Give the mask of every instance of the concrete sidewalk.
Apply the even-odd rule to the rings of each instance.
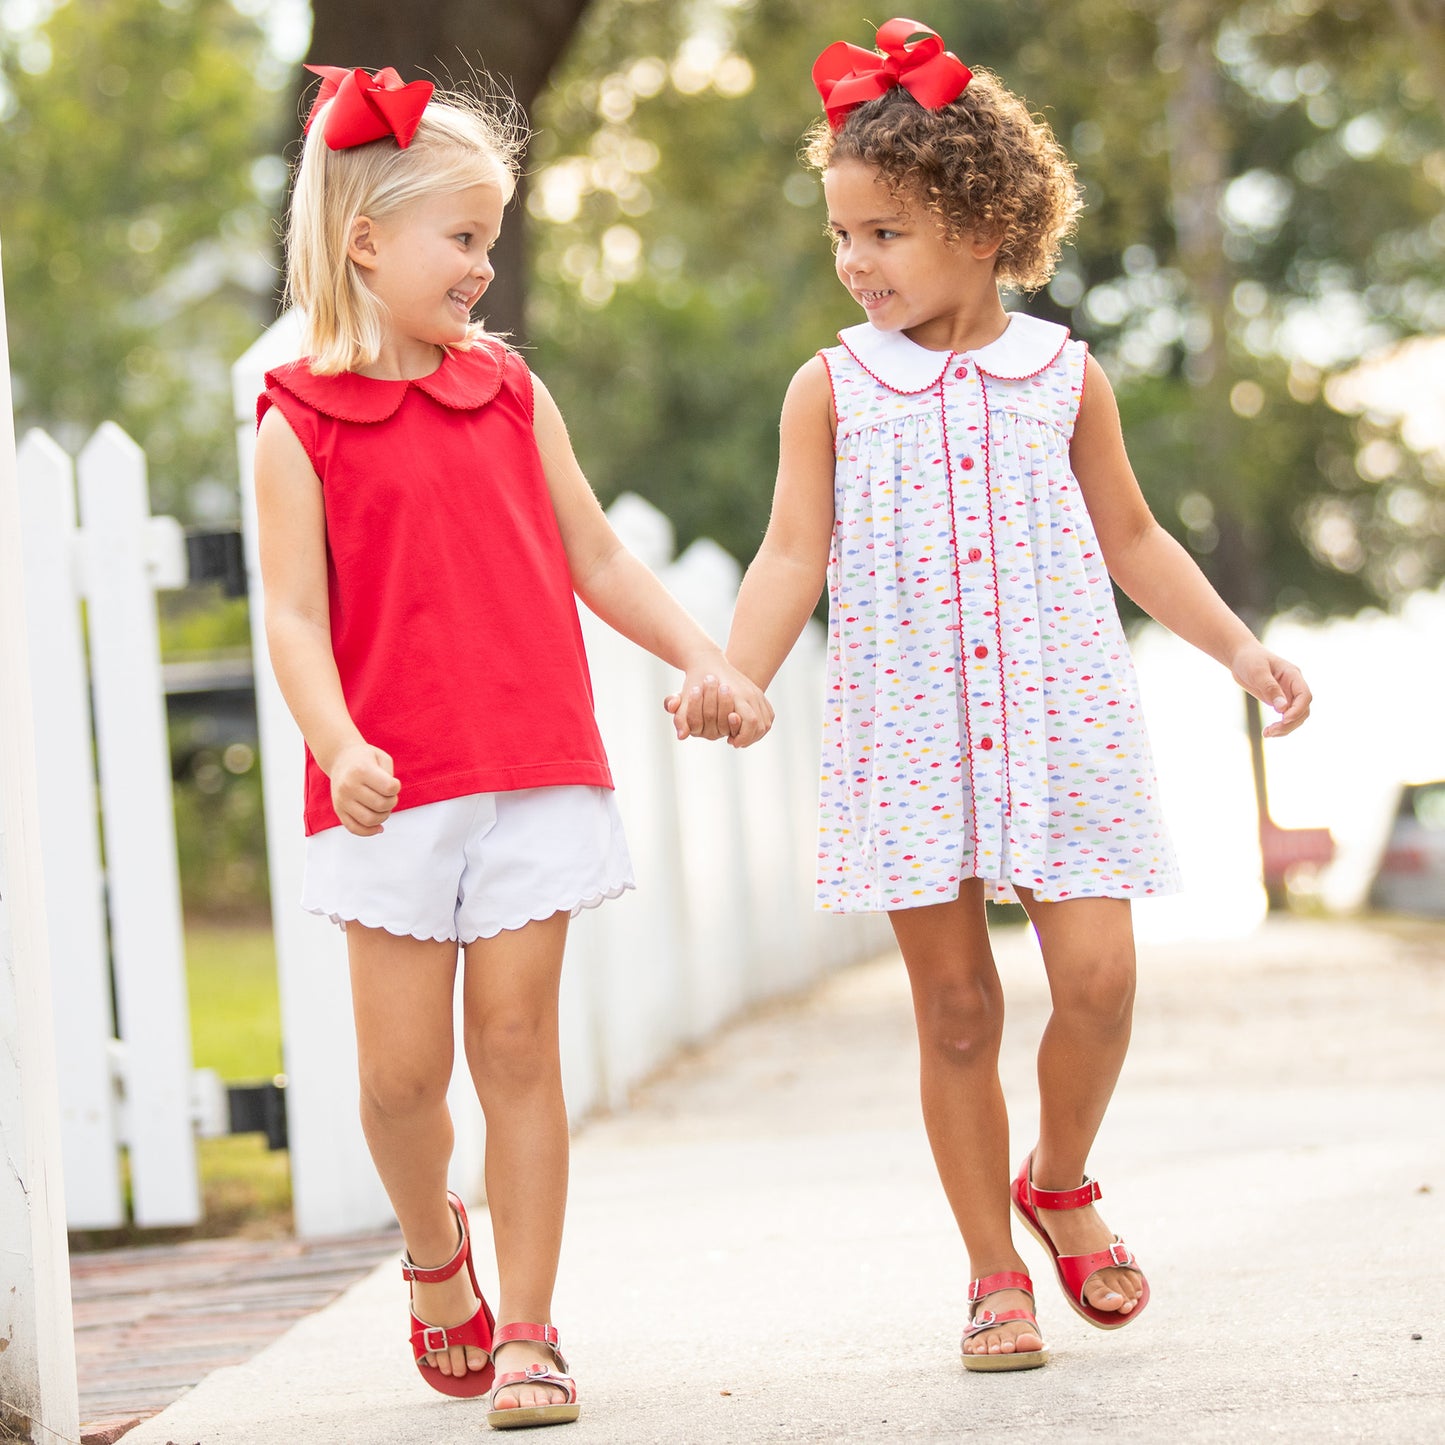
[[[1023,1238],[1053,1359],[1047,1369],[1012,1375],[964,1374],[957,1359],[968,1267],[934,1175],[916,1104],[916,1051],[901,964],[893,957],[847,971],[803,1000],[751,1019],[652,1083],[629,1115],[589,1125],[576,1142],[570,1212],[556,1314],[584,1402],[581,1422],[556,1434],[570,1445],[997,1440],[1197,1442],[1441,1442],[1445,1426],[1445,928],[1282,923],[1241,944],[1144,950],[1134,1050],[1093,1162],[1105,1188],[1104,1215],[1138,1252],[1154,1287],[1149,1314],[1120,1333],[1097,1332],[1067,1310],[1033,1240]],[[487,1435],[481,1406],[447,1401],[421,1385],[405,1349],[404,1283],[388,1264],[244,1365],[217,1371],[183,1399],[124,1438],[133,1445],[448,1445]],[[1034,1137],[1032,1055],[1048,1008],[1036,951],[1020,930],[998,941],[1010,1011],[1003,1066],[1018,1154]],[[484,1213],[474,1219],[485,1260]]]

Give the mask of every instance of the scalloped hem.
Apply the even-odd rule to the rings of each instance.
[[[315,916],[325,918],[345,932],[349,923],[356,923],[363,927],[387,932],[398,938],[412,937],[420,941],[457,942],[457,936],[453,933],[430,934],[417,932],[402,925],[389,923],[383,919],[359,914],[350,917],[321,908],[309,906],[303,903],[301,907],[306,912]]]
[[[533,921],[541,921],[567,909],[570,917],[576,917],[581,911],[598,907],[605,901],[619,897],[625,892],[636,890],[635,881],[630,877],[584,896],[573,904],[562,903],[554,907],[510,916],[507,921],[486,924],[481,931],[471,937],[460,940],[464,946],[479,939],[490,939],[505,931],[518,929]]]
[[[637,887],[630,877],[588,894],[578,901],[511,915],[504,921],[486,924],[481,931],[465,939],[454,933],[422,933],[385,920],[360,913],[348,916],[303,904],[303,910],[315,916],[326,918],[345,932],[348,923],[387,932],[397,938],[411,937],[420,941],[457,942],[464,947],[478,939],[490,939],[505,931],[517,930],[532,921],[541,921],[565,909],[573,918],[585,909],[592,909]]]

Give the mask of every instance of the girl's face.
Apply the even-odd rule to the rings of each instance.
[[[464,340],[473,308],[494,275],[488,254],[499,233],[504,203],[501,185],[485,184],[424,198],[378,221],[360,216],[354,224],[349,252],[369,288],[387,307],[388,348],[398,356],[426,362],[421,350]]]
[[[996,243],[965,236],[952,244],[945,238],[935,217],[920,205],[908,206],[891,194],[876,169],[850,157],[831,164],[822,177],[829,223],[836,245],[836,269],[840,280],[880,331],[901,331],[920,344],[935,349],[962,349],[959,336],[978,320],[980,313],[999,306],[993,274]]]

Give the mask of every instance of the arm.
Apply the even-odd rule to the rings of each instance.
[[[621,544],[576,461],[562,416],[548,390],[534,377],[535,402],[534,431],[576,594],[605,623],[658,658],[684,671],[684,695],[701,699],[706,681],[716,679],[713,708],[725,701],[737,723],[729,741],[744,747],[767,733],[774,715],[762,691],[729,664],[721,649],[685,611],[650,570]],[[689,727],[685,715],[675,718],[679,739],[701,728]],[[731,731],[728,716],[722,717],[720,731],[714,716],[713,736]]]
[[[742,583],[727,650],[730,660],[764,687],[769,685],[805,626],[825,583],[834,521],[835,446],[831,391],[824,361],[814,356],[795,374],[784,399],[780,427],[780,458],[773,505],[766,535]]]
[[[346,829],[365,837],[379,832],[400,791],[388,754],[367,744],[348,712],[331,646],[327,576],[325,518],[321,485],[297,437],[274,406],[263,418],[257,438],[255,465],[260,551],[268,648],[280,689],[316,761],[331,781],[333,807]]]
[[[1240,686],[1281,715],[1265,729],[1265,736],[1279,736],[1296,729],[1308,716],[1312,696],[1298,668],[1265,648],[1217,594],[1188,552],[1155,521],[1141,492],[1125,451],[1116,401],[1102,368],[1091,355],[1087,361],[1084,395],[1071,444],[1071,460],[1110,574],[1121,588],[1151,617],[1228,668]]]

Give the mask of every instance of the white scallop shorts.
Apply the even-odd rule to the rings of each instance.
[[[349,921],[402,936],[470,943],[567,910],[573,915],[635,887],[630,857],[612,789],[578,785],[468,795],[398,811],[386,819],[382,833],[362,838],[337,825],[307,838],[301,906],[344,927]]]

